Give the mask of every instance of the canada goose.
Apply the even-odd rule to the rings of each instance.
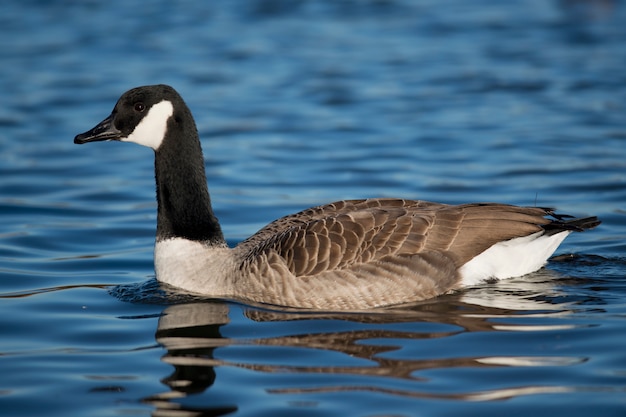
[[[595,228],[601,222],[595,217],[574,219],[570,216],[555,214],[552,209],[489,203],[454,205],[399,199],[372,199],[341,201],[308,209],[276,220],[233,248],[228,248],[212,206],[206,183],[203,155],[195,122],[189,109],[179,94],[169,85],[136,87],[123,94],[108,117],[92,129],[75,137],[75,144],[111,140],[137,143],[154,149],[158,212],[154,259],[156,276],[160,281],[188,291],[218,298],[232,298],[250,302],[289,307],[331,310],[359,310],[418,301],[490,279],[500,279],[524,275],[540,268],[570,232]]]

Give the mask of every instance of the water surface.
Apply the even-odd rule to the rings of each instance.
[[[621,416],[626,412],[626,257],[626,117],[626,10],[622,3],[607,1],[511,1],[495,6],[490,2],[432,1],[221,1],[143,2],[113,0],[108,2],[7,2],[0,17],[0,329],[0,408],[2,415],[152,415],[156,416],[235,415],[450,416],[454,415]],[[597,230],[569,237],[546,268],[528,276],[479,286],[402,309],[366,314],[331,314],[277,311],[220,300],[202,300],[159,287],[153,278],[152,253],[155,224],[153,157],[151,150],[119,142],[74,146],[72,139],[107,116],[120,94],[132,86],[169,83],[183,95],[195,115],[202,140],[211,195],[228,241],[233,246],[273,219],[313,205],[351,197],[404,197],[453,203],[487,201],[556,207],[573,215],[598,215],[604,222]]]

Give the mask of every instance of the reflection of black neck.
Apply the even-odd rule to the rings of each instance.
[[[204,392],[214,384],[216,377],[215,371],[213,366],[183,364],[185,365],[174,365],[175,371],[162,381],[166,384],[174,391],[181,392],[190,395]],[[205,325],[196,327],[188,327],[163,331],[157,331],[156,336],[156,340],[174,340],[179,339],[191,340],[195,338],[206,339],[221,339],[222,337],[219,331],[219,325]],[[215,347],[202,347],[198,348],[169,349],[165,358],[186,357],[212,359]]]
[[[214,358],[214,349],[224,344],[220,329],[228,320],[229,309],[227,304],[219,302],[207,302],[202,303],[180,304],[167,307],[160,318],[155,337],[157,342],[167,349],[167,354],[163,357],[164,362],[174,363],[174,372],[163,380],[173,391],[188,394],[202,393],[215,384],[216,375],[213,367],[206,362]],[[182,364],[177,364],[176,359],[168,360],[168,358],[177,358],[179,357],[186,358]],[[195,358],[198,363],[193,363]],[[231,411],[236,411],[236,407]]]
[[[158,214],[157,219],[157,240],[177,237],[219,245],[224,244],[224,238],[219,223],[212,209],[206,181],[203,156],[195,124],[189,111],[177,111],[168,122],[166,135],[160,147],[155,153],[155,171],[157,191]]]

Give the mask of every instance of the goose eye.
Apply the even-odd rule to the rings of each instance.
[[[145,105],[141,102],[137,102],[139,103],[135,103],[134,108],[135,111],[139,112],[143,112],[145,109]]]

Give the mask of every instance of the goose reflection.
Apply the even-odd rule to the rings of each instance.
[[[183,398],[210,391],[216,382],[216,370],[222,367],[282,375],[329,375],[327,384],[264,389],[269,394],[297,394],[354,391],[368,391],[409,397],[485,401],[539,393],[568,391],[571,387],[534,385],[455,393],[437,393],[428,388],[428,378],[422,374],[427,370],[458,368],[569,366],[584,362],[586,358],[579,357],[471,356],[460,350],[450,357],[441,357],[425,348],[423,355],[394,355],[412,340],[428,340],[454,337],[464,332],[532,331],[563,329],[576,326],[572,324],[517,324],[513,319],[508,322],[499,319],[539,317],[562,316],[570,313],[568,298],[554,287],[555,271],[544,271],[522,280],[502,282],[442,297],[412,306],[364,313],[314,313],[299,311],[270,311],[221,302],[206,301],[168,306],[159,321],[155,340],[168,350],[162,360],[174,367],[173,373],[162,381],[171,390],[145,400],[158,408],[154,415],[165,416],[221,415],[236,411],[239,404],[227,402],[199,409],[196,400],[193,407],[186,407]],[[229,315],[242,309],[247,319],[257,322],[278,322],[299,324],[279,327],[280,336],[233,338],[223,336],[231,321]],[[364,377],[358,386],[330,382],[331,375]],[[217,349],[231,349],[235,348],[261,351],[249,356],[236,354],[214,355]],[[394,389],[387,387],[389,378],[407,383],[412,389]],[[294,360],[281,356],[281,347],[299,351]],[[302,360],[303,351],[306,356],[313,352],[322,352],[332,359],[326,361],[318,356]],[[334,331],[319,331],[320,327],[338,329]]]

